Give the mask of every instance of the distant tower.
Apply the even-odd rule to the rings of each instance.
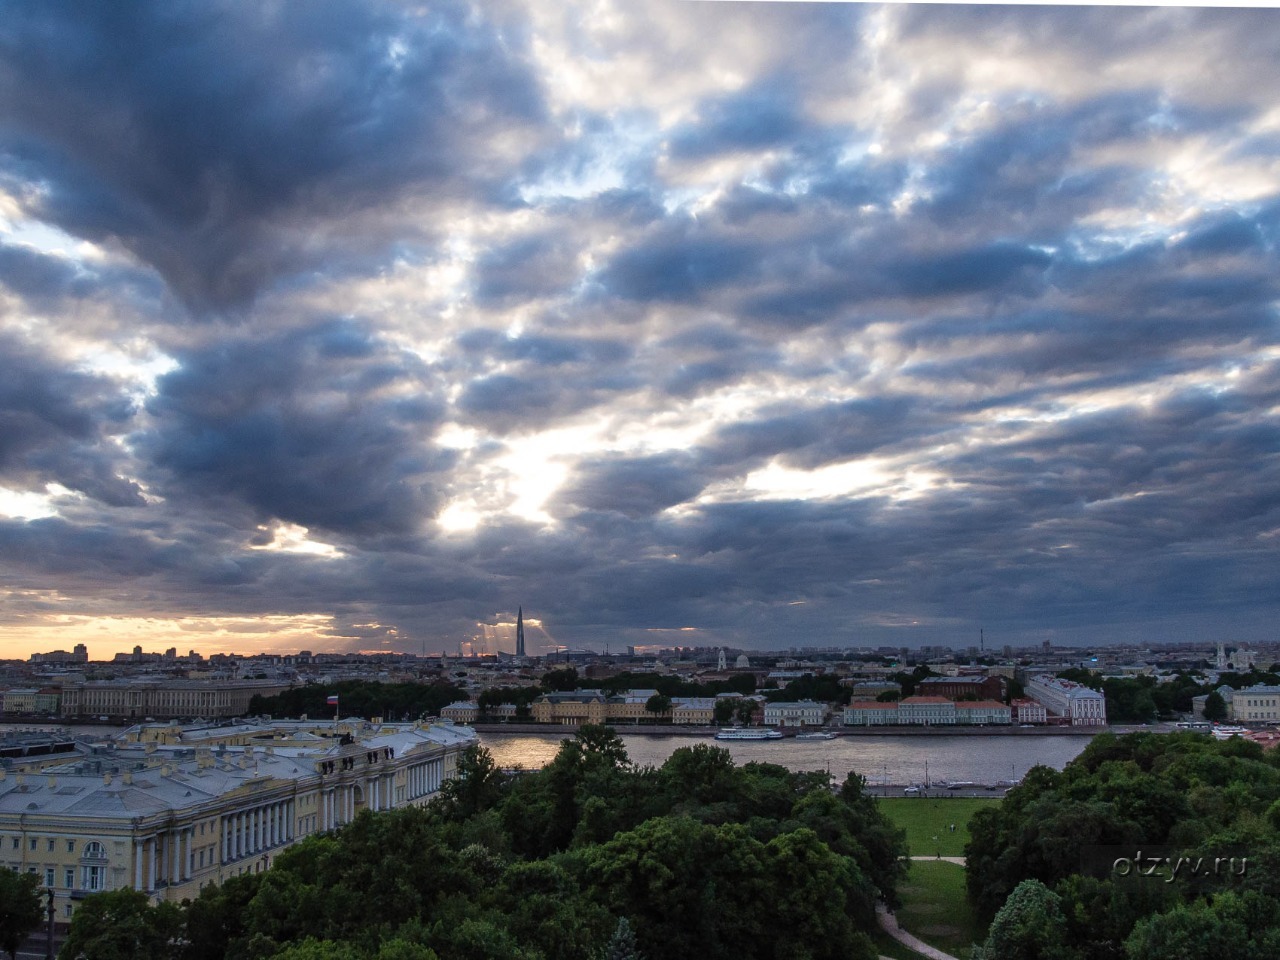
[[[1220,640],[1217,645],[1216,658],[1215,666],[1218,671],[1225,672],[1229,666],[1225,649],[1224,643]]]
[[[722,672],[727,669],[726,654],[723,647],[719,649],[717,670]]]
[[[518,608],[518,613],[516,629],[516,656],[522,658],[526,657],[524,630],[522,612],[522,606]]]

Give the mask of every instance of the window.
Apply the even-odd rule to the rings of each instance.
[[[45,887],[53,887],[55,880],[55,868],[51,867],[47,867],[45,870]]]
[[[103,888],[103,881],[105,872],[105,868],[100,866],[92,865],[82,867],[82,889],[92,892],[101,891]]]
[[[64,871],[64,886],[69,889],[74,886],[74,868],[66,868]]]
[[[72,916],[73,908],[72,904],[66,904],[64,908],[64,916],[69,919]]]
[[[48,852],[54,852],[56,842],[54,838],[49,838],[47,841],[47,848]]]
[[[73,853],[75,848],[75,840],[66,840],[67,850],[68,853]]]

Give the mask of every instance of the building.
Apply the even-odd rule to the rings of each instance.
[[[936,696],[954,700],[975,699],[1004,701],[1007,697],[1007,678],[1000,675],[984,676],[967,675],[944,677],[925,677],[918,682],[915,688],[916,694],[924,696]]]
[[[957,720],[955,703],[943,697],[919,695],[906,698],[899,702],[898,723],[914,725],[954,725]]]
[[[935,726],[942,725],[1009,725],[1012,721],[1012,708],[995,701],[952,701],[937,697],[915,696],[899,702],[854,701],[844,708],[843,721],[846,726],[911,725]]]
[[[0,865],[37,876],[42,885],[54,889],[56,916],[65,922],[85,895],[132,886],[159,901],[194,898],[204,886],[268,867],[272,857],[300,839],[348,823],[362,810],[384,810],[427,803],[456,771],[458,755],[478,740],[468,727],[449,725],[284,722],[184,729],[174,725],[130,730],[128,738],[81,748],[79,752],[37,772],[16,759],[0,759]]]
[[[955,701],[956,723],[976,725],[1009,725],[1012,721],[1012,712],[1011,707],[997,701]]]
[[[1047,712],[1044,705],[1029,698],[1016,698],[1011,703],[1011,708],[1013,712],[1013,721],[1022,724],[1047,724]]]
[[[669,719],[669,714],[657,715],[646,709],[649,700],[659,692],[655,689],[645,689],[627,690],[606,699],[605,722],[613,722],[637,724],[644,720]]]
[[[1259,684],[1234,691],[1231,699],[1232,711],[1232,719],[1242,722],[1280,722],[1280,686]]]
[[[1075,726],[1106,726],[1105,696],[1100,692],[1077,683],[1047,675],[1038,675],[1028,679],[1026,686],[1027,696],[1043,705],[1050,716],[1059,717]]]
[[[898,705],[895,701],[883,703],[872,700],[851,702],[844,710],[844,724],[851,726],[890,725],[898,724]]]
[[[888,680],[861,680],[849,679],[841,681],[841,685],[849,687],[854,701],[876,700],[882,693],[901,693],[901,684]]]
[[[716,697],[690,697],[688,698],[674,698],[671,713],[671,722],[680,725],[709,725],[713,723]]]
[[[112,719],[143,720],[238,718],[248,713],[251,699],[255,696],[274,696],[289,688],[290,684],[272,681],[224,681],[179,679],[160,677],[134,677],[120,680],[84,681],[65,684],[62,689],[62,716],[69,720],[106,717]]]
[[[88,662],[87,646],[82,643],[74,646],[71,652],[59,650],[46,653],[34,653],[30,655],[29,662],[33,664],[54,664],[69,665],[84,664]]]
[[[440,714],[443,719],[459,723],[474,723],[479,715],[479,708],[478,703],[471,701],[458,701],[448,705],[441,710]]]
[[[764,707],[764,725],[769,726],[795,727],[808,726],[821,726],[824,722],[827,709],[824,704],[809,700],[792,702],[780,702],[766,703]]]
[[[533,718],[536,722],[576,725],[587,723],[594,724],[604,723],[607,719],[606,696],[599,690],[577,690],[566,692],[551,692],[540,697],[532,704],[531,711]]]
[[[38,690],[31,688],[14,688],[4,691],[3,697],[3,712],[7,714],[35,714]]]

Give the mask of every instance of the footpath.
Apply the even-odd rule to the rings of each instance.
[[[931,960],[957,960],[959,959],[925,943],[909,933],[901,929],[895,916],[884,904],[877,904],[877,919],[882,930],[899,943],[918,954]],[[935,857],[921,855],[909,857],[911,860],[930,861],[939,860],[963,866],[965,862],[964,857]],[[882,955],[879,960],[891,960]]]
[[[931,960],[959,960],[953,956],[935,948],[927,944],[900,928],[895,916],[882,904],[877,904],[877,917],[881,927],[888,935],[907,948]]]

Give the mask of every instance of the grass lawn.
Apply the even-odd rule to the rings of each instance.
[[[925,942],[958,958],[968,957],[971,945],[985,940],[985,930],[981,929],[972,914],[965,893],[965,872],[962,866],[942,861],[912,861],[908,875],[899,892],[904,904],[896,913],[900,926]]]
[[[906,830],[909,853],[914,856],[964,856],[964,847],[969,838],[967,823],[973,813],[999,801],[995,799],[969,798],[932,798],[904,797],[879,800],[880,809],[896,824]],[[953,833],[948,827],[954,823],[956,828]]]

